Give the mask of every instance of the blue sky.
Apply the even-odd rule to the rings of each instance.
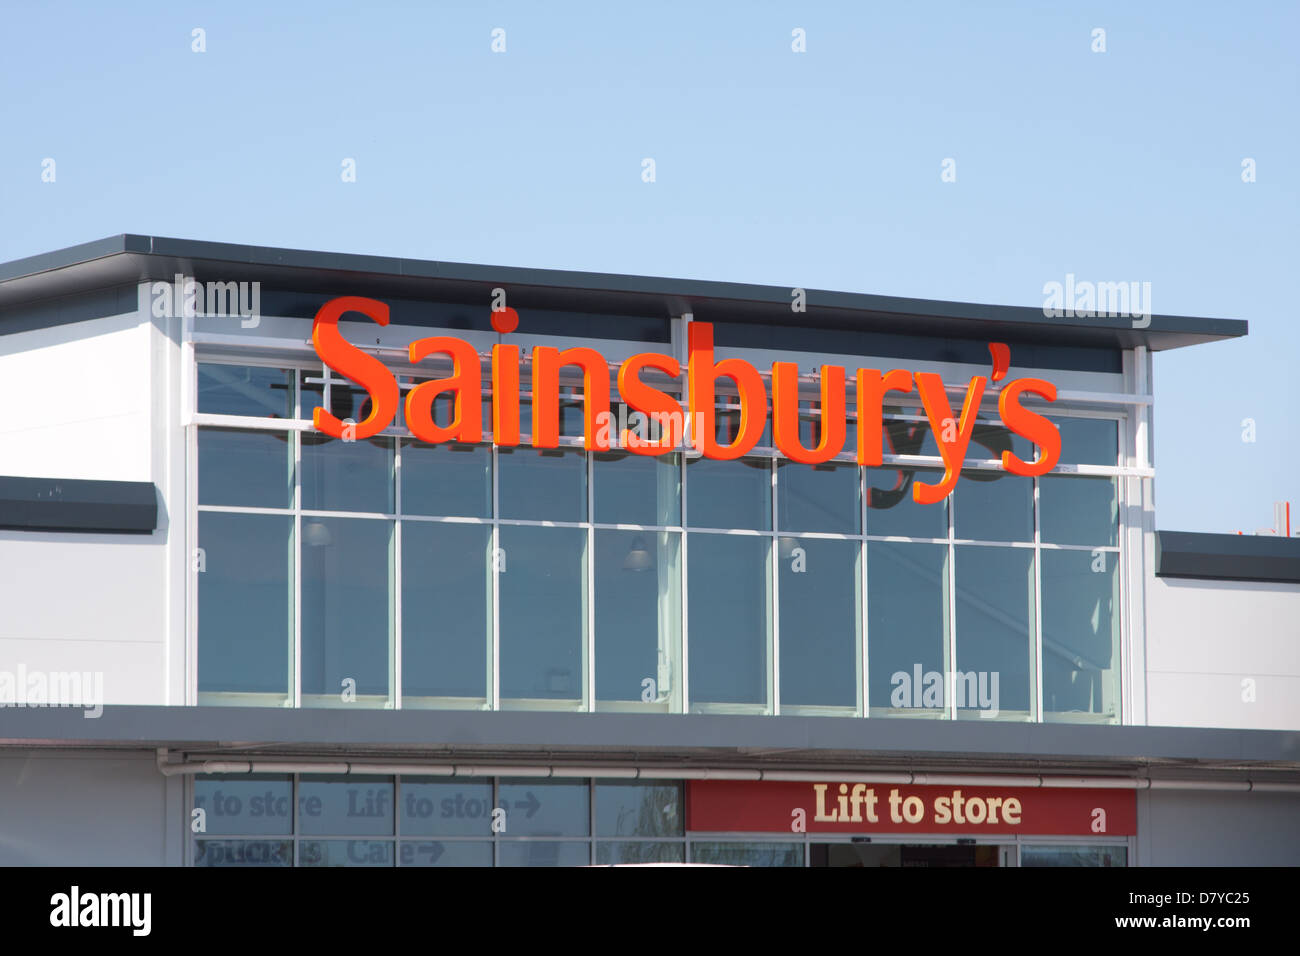
[[[226,3],[32,4],[7,7],[0,39],[0,261],[123,232],[448,260],[740,281],[1039,307],[1049,280],[1150,281],[1154,312],[1248,319],[1248,338],[1156,355],[1157,526],[1176,530],[1249,531],[1271,525],[1273,500],[1300,502],[1299,329],[1294,293],[1300,249],[1300,4],[1096,3],[747,3]],[[342,159],[356,160],[356,183],[341,182]],[[956,160],[956,182],[940,182],[943,159]],[[806,53],[791,52],[793,29],[806,30]],[[56,182],[40,181],[44,158],[56,160]],[[656,182],[641,181],[643,158],[655,159]],[[1256,182],[1242,182],[1242,159],[1255,159]],[[493,28],[505,29],[505,53],[491,51]],[[193,28],[205,30],[206,53],[192,52]],[[1106,52],[1092,52],[1094,28],[1105,29]],[[1255,421],[1255,442],[1243,441],[1243,419]]]

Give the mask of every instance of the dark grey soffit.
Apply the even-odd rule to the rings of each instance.
[[[1265,535],[1243,535],[1157,531],[1155,538],[1155,574],[1165,577],[1300,583],[1300,539]]]
[[[791,312],[791,287],[484,265],[283,249],[124,234],[0,265],[0,310],[21,304],[145,280],[170,281],[178,272],[205,281],[261,281],[268,286],[325,293],[488,303],[491,288],[504,287],[513,306],[664,317],[690,312],[698,319],[960,337],[1013,337],[1048,344],[1163,350],[1246,335],[1249,327],[1243,320],[1157,315],[1141,330],[1126,317],[1049,318],[1037,307],[987,305],[807,289],[807,312]]]
[[[1098,726],[972,721],[869,720],[827,717],[691,716],[466,711],[107,706],[99,718],[86,718],[79,708],[0,708],[0,746],[50,746],[158,748],[222,755],[368,757],[546,764],[579,763],[765,768],[970,769],[1013,771],[1064,769],[1122,772],[1177,768],[1300,772],[1300,732]]]
[[[158,513],[156,488],[151,482],[139,482],[0,476],[0,528],[14,530],[111,533],[148,533],[156,530]]]

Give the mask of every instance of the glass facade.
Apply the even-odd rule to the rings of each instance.
[[[1129,854],[1126,840],[995,836],[981,839],[979,848],[924,835],[911,839],[876,833],[866,844],[821,834],[694,833],[686,830],[686,781],[567,778],[456,777],[305,774],[212,774],[193,777],[186,820],[191,830],[190,863],[206,867],[259,866],[351,867],[568,866],[670,863],[788,867],[841,865],[870,866],[998,865],[998,846],[1008,848],[1003,864],[1020,866],[1126,866]]]
[[[938,451],[927,422],[914,406],[885,409],[885,466],[861,469],[851,459],[806,466],[775,456],[769,432],[746,458],[720,461],[673,453],[658,458],[581,449],[582,394],[565,386],[560,449],[528,447],[529,411],[521,410],[522,446],[426,445],[396,426],[366,441],[334,440],[310,429],[311,408],[323,404],[356,421],[368,414],[365,393],[315,369],[266,368],[201,362],[198,367],[196,605],[200,704],[837,715],[901,718],[1119,722],[1121,479],[1119,418],[1053,416],[1063,434],[1062,468],[1038,479],[1014,476],[980,463],[1008,447],[1025,459],[1034,453],[992,418],[980,419],[961,479],[949,499],[924,507],[913,502],[912,485],[939,481],[941,470],[912,460]],[[736,411],[719,395],[719,439],[730,439]],[[804,402],[803,442],[815,441],[818,410]],[[435,417],[445,422],[451,410],[435,402]]]

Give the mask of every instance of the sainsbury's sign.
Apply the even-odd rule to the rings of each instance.
[[[584,403],[584,448],[603,452],[616,446],[636,455],[657,456],[688,444],[709,459],[736,460],[752,450],[765,432],[770,398],[757,367],[739,358],[715,359],[712,324],[695,321],[689,325],[685,412],[676,397],[641,380],[647,368],[676,379],[682,375],[681,363],[670,355],[648,352],[633,355],[618,366],[616,381],[621,401],[658,427],[659,438],[642,437],[627,429],[610,434],[610,365],[595,348],[536,346],[530,353],[532,447],[559,447],[560,370],[571,365],[582,371]],[[922,505],[940,502],[954,489],[976,425],[977,411],[991,378],[980,374],[970,379],[959,416],[953,412],[942,377],[935,373],[859,368],[852,374],[857,419],[856,462],[869,467],[882,465],[883,404],[887,393],[919,394],[946,468],[939,483],[912,482],[913,499]],[[410,343],[408,356],[413,365],[439,354],[450,359],[452,375],[419,383],[407,393],[404,408],[406,425],[417,438],[428,443],[483,441],[482,370],[478,353],[468,341],[452,336],[430,336]],[[381,361],[344,340],[337,323],[345,312],[359,312],[383,327],[389,323],[389,306],[372,298],[337,297],[324,304],[315,316],[311,341],[324,364],[369,392],[371,413],[361,422],[347,425],[324,408],[314,408],[313,427],[334,438],[369,438],[393,423],[400,399],[398,381]],[[771,368],[771,409],[774,445],[789,460],[810,465],[828,461],[842,451],[846,440],[847,374],[841,365],[820,366],[820,426],[815,446],[802,445],[799,427],[799,374],[796,362],[774,362]],[[997,406],[1004,427],[1040,447],[1037,460],[1026,462],[1007,449],[1001,452],[1001,467],[1012,475],[1033,476],[1047,473],[1060,459],[1061,438],[1054,423],[1020,404],[1025,392],[1054,402],[1056,386],[1039,378],[1019,378],[1002,385]],[[519,446],[521,348],[497,343],[491,351],[491,434],[496,446]],[[720,443],[715,432],[715,399],[720,378],[731,382],[725,392],[738,394],[739,427],[731,442]],[[993,383],[1005,376],[1009,361],[1009,347],[992,342]],[[444,394],[454,398],[450,423],[435,423],[432,403]]]

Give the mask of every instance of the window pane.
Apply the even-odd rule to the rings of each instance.
[[[776,843],[756,842],[752,843],[704,842],[691,842],[691,862],[733,866],[751,866],[802,867],[804,863],[804,848],[802,843]]]
[[[860,612],[860,542],[854,541],[785,537],[779,538],[780,690],[782,705],[817,705],[857,707],[859,682],[858,643]]]
[[[394,512],[393,492],[393,446],[390,438],[374,438],[356,441],[345,441],[314,432],[302,432],[301,438],[302,482],[302,506],[304,510],[355,511],[389,514]]]
[[[393,629],[391,521],[339,518],[302,518],[302,574],[301,685],[303,695],[324,695],[337,702],[349,679],[355,682],[355,694],[387,698],[389,691],[389,648]]]
[[[1081,715],[1099,715],[1111,723],[1119,720],[1119,622],[1120,608],[1118,556],[1115,552],[1043,550],[1042,554],[1044,719],[1076,719]]]
[[[689,645],[690,695],[692,702],[768,705],[769,696],[767,675],[771,632],[770,613],[769,539],[765,537],[695,533],[689,535]]]
[[[597,523],[671,526],[680,524],[680,455],[673,453],[652,457],[620,452],[594,453],[593,475],[594,519]]]
[[[309,835],[393,835],[393,781],[388,776],[342,775],[305,775],[299,780],[298,795],[299,833]]]
[[[405,521],[402,526],[402,684],[404,698],[436,696],[486,698],[491,638],[491,525]]]
[[[492,782],[448,781],[424,781],[417,777],[402,777],[401,782],[401,818],[400,831],[403,836],[417,835],[444,836],[491,836]]]
[[[681,784],[675,783],[653,784],[612,782],[596,784],[596,824],[598,836],[679,836],[683,834],[684,811]]]
[[[878,536],[900,536],[924,538],[948,538],[948,498],[931,505],[917,504],[913,498],[912,483],[918,478],[927,484],[934,484],[941,479],[943,472],[920,469],[873,469],[867,469],[867,534]]]
[[[354,385],[335,374],[331,381],[330,412],[341,422],[361,423],[372,413],[372,403],[368,392],[365,388]],[[312,382],[308,379],[320,379],[324,376],[320,369],[302,371],[301,417],[306,420],[312,421],[316,407],[324,408],[324,388],[323,381]]]
[[[1060,461],[1064,463],[1081,463],[1113,466],[1118,463],[1118,422],[1114,420],[1079,418],[1052,418],[1052,422],[1057,426],[1061,434],[1062,448]]]
[[[956,658],[951,693],[956,698],[959,716],[1028,716],[1033,693],[1034,615],[1034,589],[1033,552],[1028,548],[956,547]]]
[[[293,829],[292,810],[292,779],[287,776],[249,775],[197,775],[194,780],[194,807],[203,809],[207,834],[216,835],[234,834],[238,835],[291,834]]]
[[[702,458],[687,459],[687,519],[691,527],[727,529],[771,530],[771,488],[770,459],[717,460]]]
[[[938,703],[924,694],[924,675],[930,671],[946,672],[948,620],[946,545],[868,542],[868,629],[869,699],[872,710],[899,708],[912,713],[914,708],[934,708]],[[929,716],[943,716],[940,710],[928,709]]]
[[[500,692],[503,698],[557,699],[577,700],[583,697],[582,649],[586,631],[585,530],[577,528],[551,528],[528,526],[501,526],[500,535],[501,558],[498,579],[500,607]]]
[[[675,668],[679,657],[680,607],[679,535],[675,533],[596,530],[595,535],[595,637],[596,695],[598,700],[617,701],[669,701],[676,688]]]
[[[602,865],[660,863],[680,863],[685,861],[685,842],[647,841],[602,841],[596,843],[597,853],[597,864]]]
[[[1118,542],[1118,504],[1116,478],[1048,475],[1040,479],[1040,532],[1043,543],[1103,546],[1116,546]]]
[[[859,533],[861,524],[859,470],[854,464],[826,464],[812,466],[781,460],[778,464],[778,494],[779,526],[782,530],[852,534]]]
[[[954,532],[956,539],[1026,542],[1033,540],[1033,479],[994,471],[969,471],[962,474],[953,493]]]
[[[1020,847],[1020,866],[1025,867],[1127,867],[1127,848],[1122,846],[1046,846],[1024,845]]]
[[[416,841],[400,843],[399,856],[401,866],[491,867],[493,863],[492,843],[487,841]]]
[[[565,452],[521,447],[516,449],[499,448],[498,452],[500,517],[510,519],[584,521],[587,515],[586,462],[584,452]]]
[[[589,789],[586,782],[573,780],[516,779],[502,778],[499,785],[499,805],[507,813],[507,832],[509,836],[588,836],[590,832],[590,814]]]
[[[498,845],[498,865],[504,867],[584,867],[590,865],[590,842],[558,841],[515,841],[505,840]]]
[[[354,867],[371,866],[390,867],[394,865],[393,843],[389,841],[347,840],[302,840],[299,845],[299,865],[305,867]]]
[[[293,443],[291,433],[225,429],[200,428],[198,432],[198,479],[200,504],[272,508],[291,508],[293,489]]]
[[[263,418],[293,418],[292,371],[284,369],[202,363],[198,363],[197,404],[199,413],[236,415]]]
[[[286,701],[290,692],[290,662],[292,654],[293,520],[291,516],[198,512],[200,559],[198,579],[198,677],[199,691],[275,694],[272,704]]]
[[[288,840],[247,841],[231,840],[197,840],[195,844],[194,867],[274,866],[289,867],[293,865],[293,843]]]
[[[484,445],[475,446],[456,444],[429,445],[422,442],[402,441],[402,510],[403,514],[490,518],[492,502],[491,479],[491,447]]]

